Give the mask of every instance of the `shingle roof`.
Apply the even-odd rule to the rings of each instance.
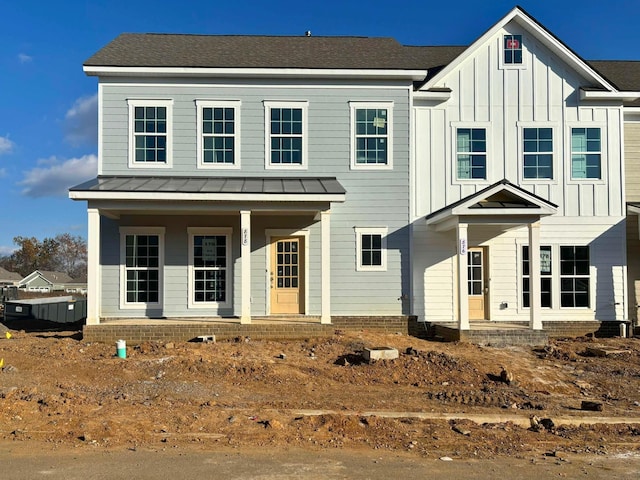
[[[48,271],[38,270],[44,278],[50,282],[55,284],[64,283],[74,282],[74,280],[67,274],[63,272]]]
[[[0,282],[15,281],[19,281],[23,278],[22,277],[21,275],[15,272],[11,272],[1,267],[0,268]]]
[[[407,69],[424,68],[417,65],[402,45],[392,38],[358,37],[259,36],[154,34],[138,34],[126,33],[120,35],[87,60],[84,66],[145,67],[194,67],[217,68],[299,68],[328,69]]]

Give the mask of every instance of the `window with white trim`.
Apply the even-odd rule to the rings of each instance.
[[[560,289],[561,307],[590,307],[590,269],[589,246],[560,246]]]
[[[520,65],[523,63],[522,46],[522,35],[504,35],[503,40],[503,54],[504,52],[503,61],[504,65]]]
[[[231,229],[225,228],[210,229],[196,228],[189,228],[190,271],[189,306],[194,307],[226,306],[230,305],[231,271]]]
[[[357,258],[356,271],[386,271],[387,267],[387,228],[360,228],[355,228],[356,236],[356,254]]]
[[[129,167],[170,167],[172,162],[172,100],[148,100],[128,99],[129,111]]]
[[[266,139],[266,168],[307,168],[307,110],[308,102],[283,102],[265,101],[265,127],[267,132]]]
[[[457,128],[456,133],[457,167],[457,177],[459,180],[476,179],[486,179],[487,175],[486,172],[487,168],[486,164],[487,154],[486,128]]]
[[[393,102],[384,103],[350,102],[352,138],[351,153],[351,168],[367,168],[376,169],[392,167],[392,131],[393,123],[392,112]]]
[[[548,126],[543,128],[523,128],[523,177],[525,180],[532,179],[553,179],[553,129]]]
[[[144,307],[161,304],[162,296],[163,242],[164,229],[155,227],[150,228],[130,227],[121,229],[122,248],[121,253],[121,262],[123,285],[123,305]]]
[[[601,179],[601,128],[571,128],[571,179]]]
[[[541,286],[540,291],[541,301],[540,303],[541,307],[552,308],[552,257],[551,246],[540,246],[540,280]],[[530,272],[529,247],[525,244],[522,248],[522,305],[526,308],[530,307]]]
[[[196,100],[198,129],[198,167],[203,168],[240,168],[240,144],[239,137],[240,115],[240,101],[218,101]]]

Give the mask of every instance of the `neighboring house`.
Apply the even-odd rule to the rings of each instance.
[[[0,268],[0,286],[9,286],[18,285],[23,276],[15,272],[11,272],[1,267]]]
[[[29,291],[47,292],[66,291],[69,285],[75,285],[78,283],[64,272],[45,271],[36,270],[19,281],[20,288]]]
[[[623,127],[625,105],[640,98],[601,73],[517,7],[468,47],[409,47],[387,38],[218,36],[122,34],[84,63],[85,73],[99,77],[99,177],[69,190],[71,199],[88,201],[88,325],[110,318],[239,317],[244,324],[257,316],[307,315],[329,324],[332,317],[417,315],[420,321],[452,323],[465,331],[473,320],[526,321],[538,331],[545,321],[623,320],[627,317]]]

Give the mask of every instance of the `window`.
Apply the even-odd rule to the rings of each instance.
[[[522,50],[522,35],[504,35],[504,49],[503,47],[504,54],[503,61],[505,65],[519,65],[523,63]]]
[[[387,228],[356,228],[357,258],[357,271],[386,271],[386,242]]]
[[[550,246],[540,246],[540,253],[541,297],[541,307],[552,308],[552,255]],[[530,307],[530,271],[529,246],[522,246],[522,300],[523,307]]]
[[[172,147],[171,143],[172,125],[172,101],[164,100],[128,100],[129,108],[130,139],[129,152],[129,165],[133,167],[151,167],[156,168],[160,166],[165,167],[171,166],[171,159]]]
[[[457,128],[457,173],[458,179],[486,179],[486,159],[487,155],[486,140],[486,129],[482,128]]]
[[[524,179],[553,179],[553,128],[523,128],[523,175]]]
[[[352,168],[392,168],[392,103],[385,103],[377,104],[365,102],[350,102],[352,125],[352,157],[351,164]]]
[[[590,307],[590,271],[589,246],[560,246],[560,273],[561,307]]]
[[[601,133],[600,128],[572,128],[571,133],[571,175],[572,179],[601,179]]]
[[[265,102],[266,127],[268,131],[266,149],[267,155],[266,168],[306,168],[306,130],[307,102]]]
[[[215,101],[196,100],[198,115],[198,167],[203,168],[238,168],[240,160],[239,126],[240,122],[240,101]]]
[[[231,229],[211,229],[189,228],[190,242],[190,270],[189,307],[229,306],[230,302],[230,285],[231,281],[230,266],[230,247]]]
[[[161,304],[162,282],[162,247],[164,229],[158,228],[148,228],[129,228],[121,230],[122,240],[121,262],[124,289],[122,307],[129,307],[138,305],[142,308],[152,305],[157,305]]]

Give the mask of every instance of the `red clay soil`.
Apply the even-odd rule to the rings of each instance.
[[[460,343],[430,342],[402,335],[336,332],[331,338],[281,342],[239,338],[234,341],[213,343],[146,343],[128,347],[126,359],[117,358],[115,345],[82,342],[80,331],[36,332],[12,331],[10,340],[0,331],[0,440],[46,445],[57,449],[71,447],[153,449],[186,448],[208,449],[269,446],[311,449],[344,448],[401,451],[424,457],[491,458],[505,456],[624,453],[640,451],[640,339],[594,339],[558,340],[545,347],[492,348]],[[366,363],[361,356],[365,347],[395,347],[400,354],[398,359]],[[602,411],[582,411],[583,400],[601,404]],[[593,355],[593,346],[608,347],[603,356]],[[513,380],[506,383],[500,374],[505,369]]]

